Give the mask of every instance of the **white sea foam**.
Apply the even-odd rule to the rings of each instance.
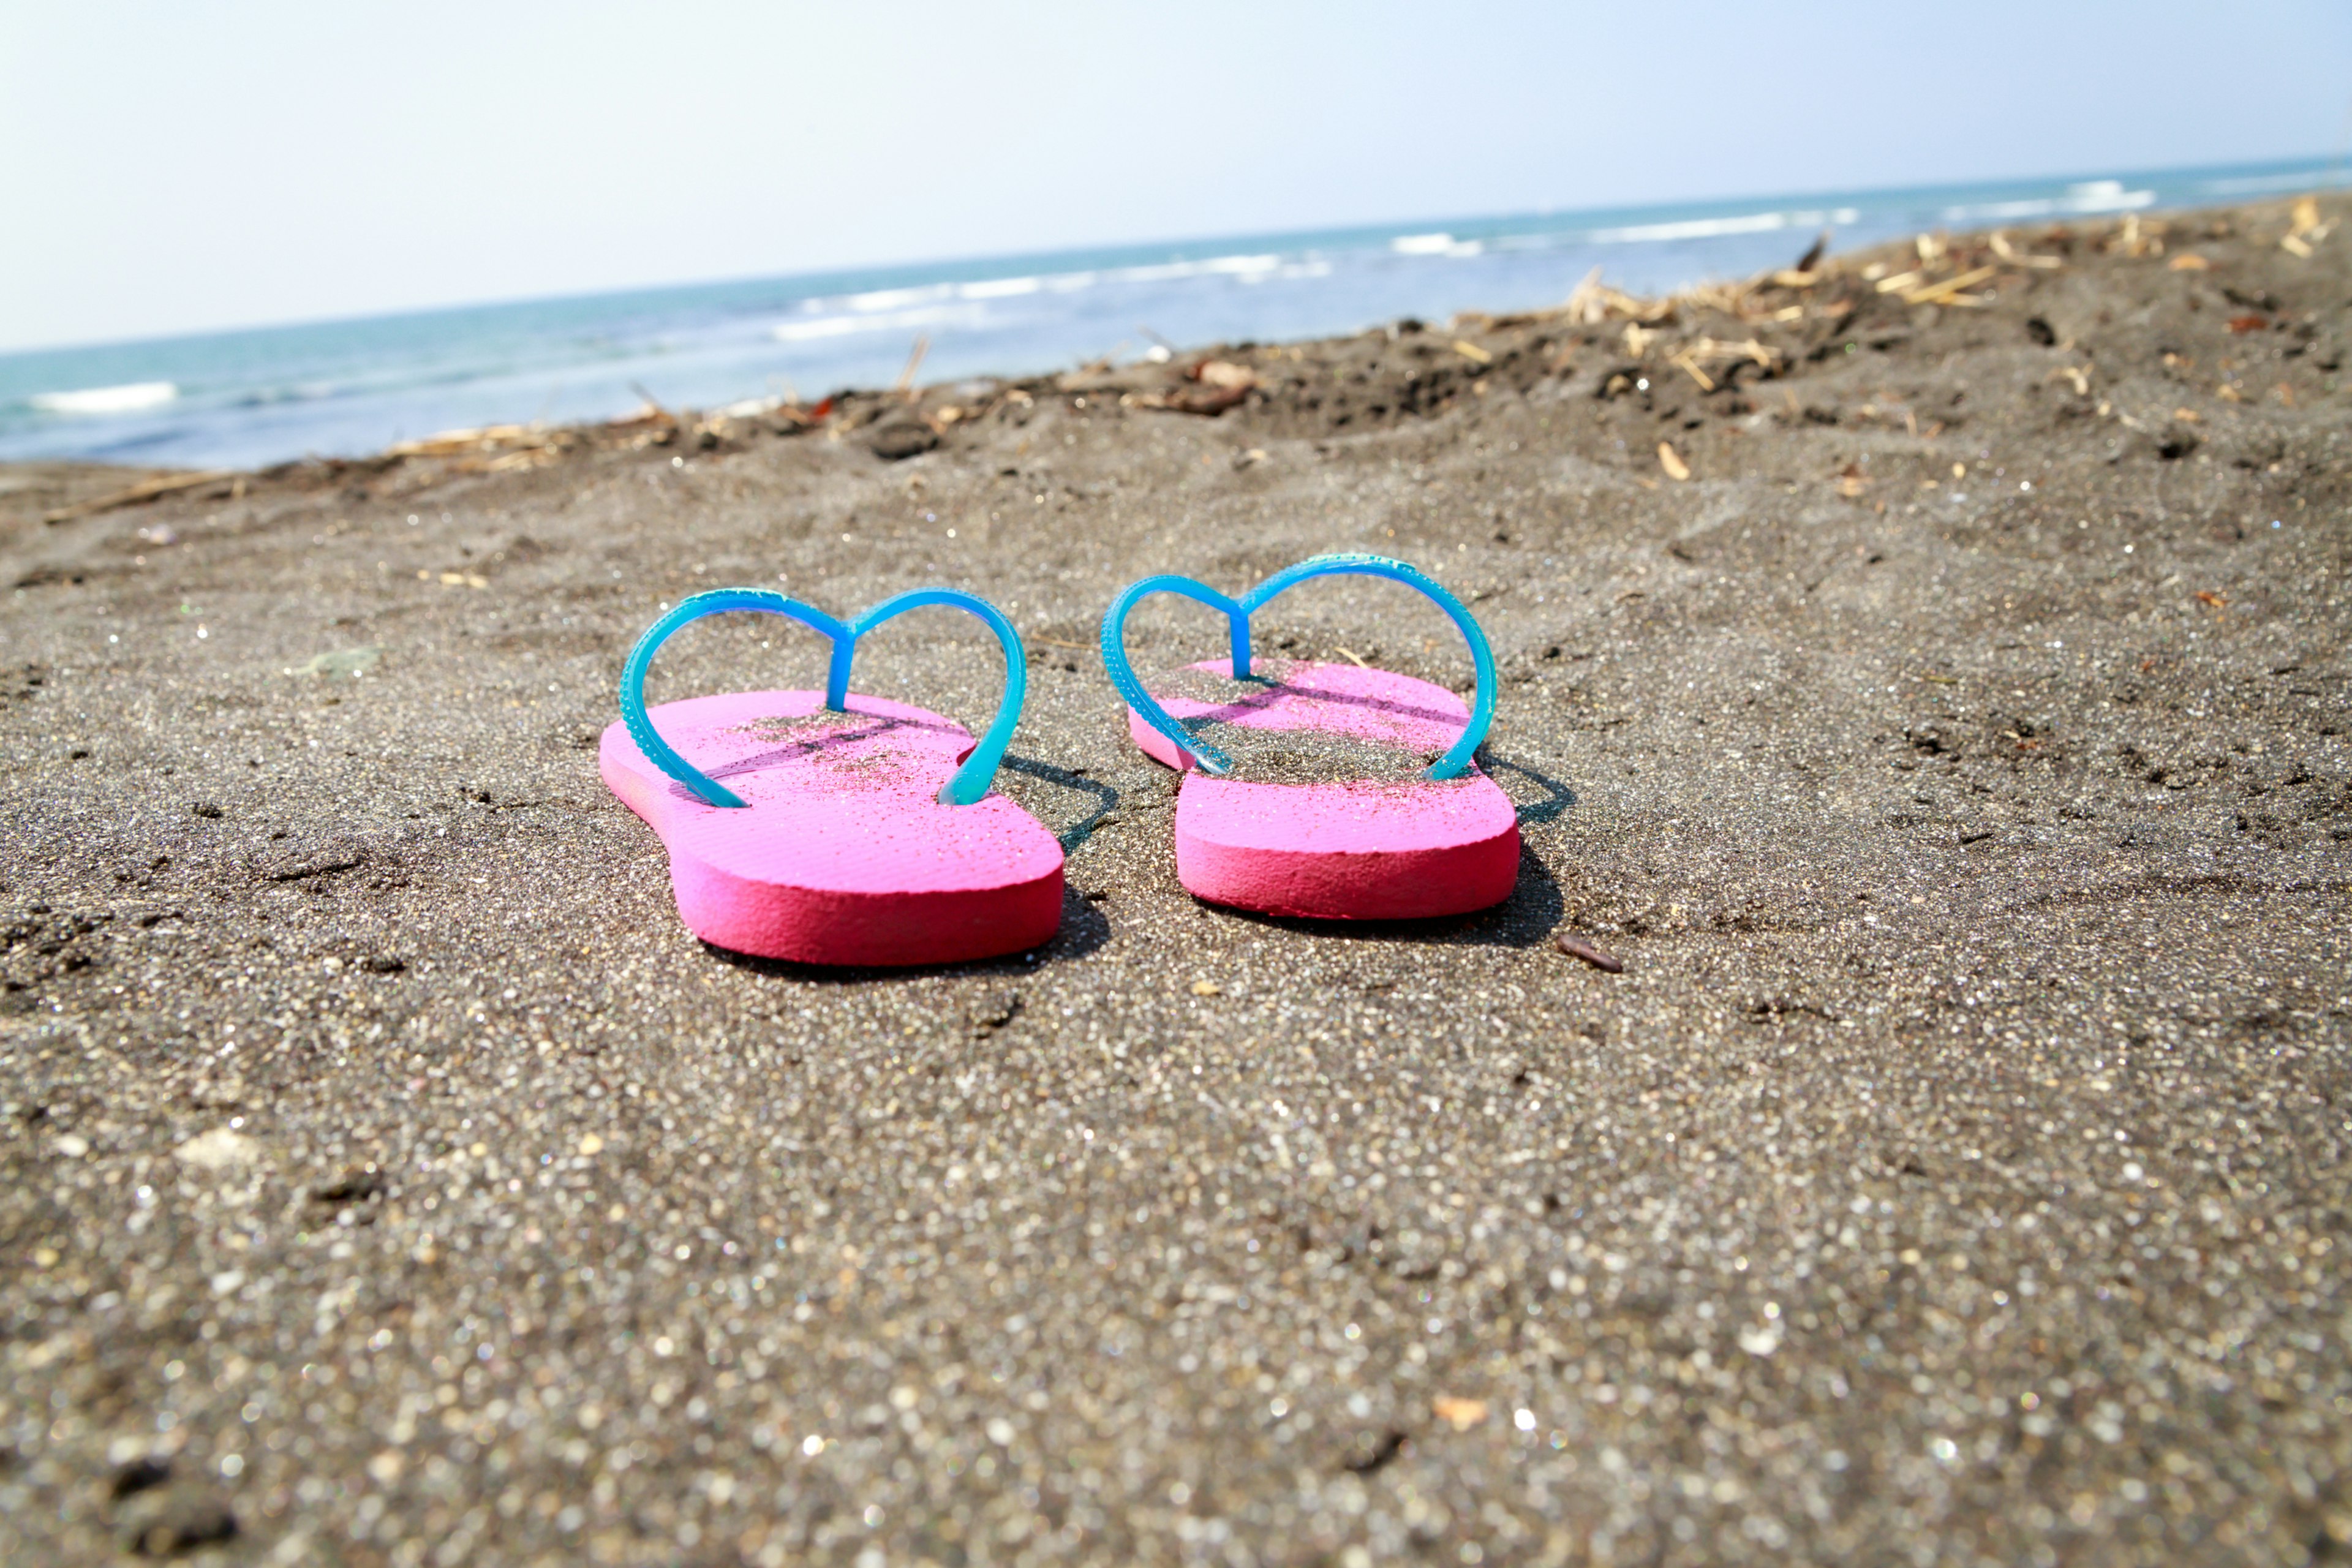
[[[892,311],[844,315],[822,315],[811,320],[790,321],[775,324],[771,332],[775,341],[791,343],[817,341],[865,332],[951,327],[975,328],[987,324],[986,313],[977,306],[932,304]]]
[[[27,399],[32,407],[46,412],[71,416],[103,416],[136,412],[167,405],[178,397],[178,387],[167,380],[38,394]]]
[[[1045,286],[1045,279],[1034,276],[1017,277],[982,280],[961,285],[958,291],[961,298],[967,300],[982,300],[1015,297],[1038,292]]]
[[[848,296],[842,303],[851,310],[863,312],[894,311],[922,303],[951,298],[956,290],[950,283],[872,291]],[[828,301],[811,300],[803,307],[806,310],[822,310]]]
[[[993,321],[981,309],[983,302],[1042,294],[1066,294],[1106,284],[1154,284],[1191,279],[1223,277],[1243,284],[1329,276],[1332,265],[1321,257],[1288,258],[1265,252],[1099,270],[1079,270],[913,287],[802,300],[797,317],[773,325],[771,336],[783,342],[814,342],[871,331],[988,325]],[[1476,254],[1474,241],[1467,252],[1457,247],[1452,254]]]
[[[1595,230],[1587,237],[1600,243],[1633,243],[1685,240],[1853,224],[1861,216],[1855,208],[1776,211],[1717,218],[1682,220]]]
[[[1155,282],[1204,276],[1225,275],[1247,279],[1275,272],[1283,265],[1283,258],[1276,254],[1219,257],[1197,261],[1150,264],[1117,269],[1107,276],[1118,282]]]
[[[1244,283],[1276,278],[1312,278],[1328,275],[1329,264],[1317,258],[1292,261],[1277,254],[1249,254],[1114,268],[1027,275],[872,291],[803,300],[799,311],[814,320],[785,323],[775,333],[786,341],[831,337],[875,327],[906,325],[906,312],[950,300],[980,301],[1012,299],[1042,293],[1069,294],[1106,284],[1153,284],[1195,278],[1224,276]],[[869,319],[861,321],[845,319],[843,312]]]
[[[2157,197],[2153,190],[2128,190],[2120,181],[2104,180],[2070,185],[2063,196],[1948,206],[1942,215],[1949,222],[2000,222],[2063,215],[2095,215],[2132,211],[2152,206]]]
[[[1484,253],[1486,246],[1478,240],[1456,240],[1450,233],[1433,233],[1395,237],[1389,242],[1391,253],[1408,256],[1433,256],[1458,258],[1473,258]]]

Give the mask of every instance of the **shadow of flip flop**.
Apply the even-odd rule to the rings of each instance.
[[[1568,785],[1535,769],[1490,753],[1481,753],[1480,762],[1485,770],[1500,784],[1500,774],[1507,773],[1527,781],[1544,792],[1543,799],[1521,803],[1515,792],[1507,790],[1517,809],[1517,819],[1522,825],[1552,823],[1577,803],[1577,796]]]
[[[1121,802],[1119,792],[1098,780],[1057,766],[1008,752],[1001,763],[1003,769],[1062,788],[1090,796],[1095,803],[1092,810],[1080,820],[1056,834],[1066,857],[1074,854],[1096,828]]]

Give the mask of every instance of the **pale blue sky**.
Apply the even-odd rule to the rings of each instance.
[[[1279,4],[1279,0],[888,5],[349,4],[127,2],[0,8],[0,350],[519,297],[1075,245],[1660,200],[2206,163],[2340,153],[2352,128],[2352,8],[2340,0],[2134,0],[2129,5],[1986,0],[1963,7],[1857,4]]]

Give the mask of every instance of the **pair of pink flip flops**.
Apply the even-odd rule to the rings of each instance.
[[[826,965],[923,965],[997,956],[1043,945],[1057,931],[1063,905],[1063,848],[1053,833],[991,787],[1025,697],[1025,659],[1018,632],[984,599],[942,588],[898,595],[848,624],[772,591],[736,589],[695,595],[663,616],[633,649],[621,682],[622,719],[604,731],[599,757],[603,778],[666,842],[683,922],[709,943],[753,955]],[[1124,590],[1104,619],[1104,664],[1129,708],[1129,732],[1147,755],[1184,772],[1174,824],[1180,880],[1202,900],[1280,915],[1372,921],[1466,913],[1507,899],[1516,881],[1520,845],[1514,805],[1472,760],[1492,717],[1496,680],[1491,651],[1470,612],[1433,580],[1405,563],[1347,554],[1301,562],[1235,601],[1185,577],[1150,577]],[[1248,616],[1270,597],[1309,576],[1370,574],[1412,584],[1439,603],[1468,640],[1478,676],[1472,705],[1431,683],[1381,669],[1299,661],[1260,669],[1251,660]],[[856,639],[904,611],[932,604],[970,609],[996,631],[1007,662],[1005,698],[983,737],[928,710],[847,690]],[[826,690],[745,691],[644,707],[643,683],[655,650],[678,627],[704,616],[739,609],[786,615],[834,641]],[[1178,593],[1226,614],[1233,656],[1181,670],[1164,700],[1145,690],[1125,657],[1123,624],[1137,601],[1158,591]]]

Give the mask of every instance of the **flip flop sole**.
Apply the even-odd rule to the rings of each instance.
[[[1180,882],[1204,900],[1280,915],[1349,920],[1424,918],[1470,912],[1503,901],[1516,886],[1521,853],[1516,807],[1491,779],[1475,772],[1450,781],[1277,784],[1215,777],[1198,771],[1188,755],[1130,710],[1129,733],[1147,755],[1184,771],[1174,826]],[[1453,692],[1385,670],[1301,663],[1260,692],[1229,704],[1171,697],[1163,705],[1178,720],[1208,718],[1247,729],[1322,731],[1434,756],[1451,743],[1468,719],[1468,709]],[[1229,679],[1229,661],[1208,661],[1190,668]]]
[[[997,956],[1042,945],[1057,931],[1063,906],[1063,853],[1055,837],[1013,801],[993,794],[971,805],[944,805],[935,798],[975,742],[954,721],[914,706],[852,694],[843,712],[827,712],[816,690],[776,690],[696,698],[652,708],[648,715],[662,737],[693,765],[747,802],[743,808],[710,806],[654,766],[618,721],[603,733],[599,768],[608,786],[659,835],[668,850],[679,915],[694,935],[722,948],[759,956],[824,965],[892,966],[950,963]]]

